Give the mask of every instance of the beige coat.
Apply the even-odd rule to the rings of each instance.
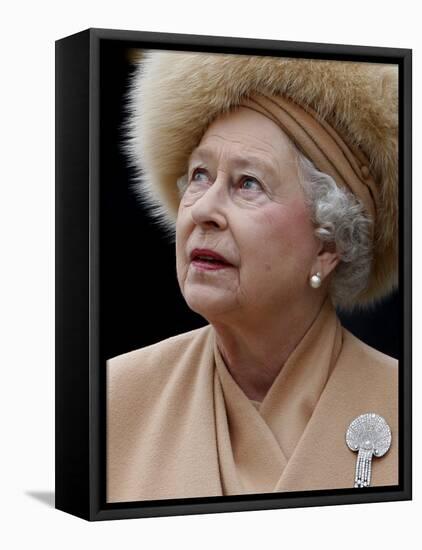
[[[107,502],[113,502],[342,488],[353,488],[357,454],[346,447],[345,434],[351,421],[360,414],[374,412],[384,417],[392,431],[391,449],[382,457],[373,459],[371,486],[398,485],[398,362],[367,346],[342,327],[328,300],[312,326],[284,365],[261,405],[250,401],[231,376],[218,350],[213,327],[209,325],[165,340],[156,344],[107,360]]]

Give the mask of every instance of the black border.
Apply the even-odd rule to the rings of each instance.
[[[99,520],[312,506],[405,500],[412,499],[411,302],[411,242],[412,50],[391,48],[298,42],[101,29],[88,29],[79,33],[56,41],[56,472],[56,508],[89,520]],[[99,165],[100,47],[103,40],[125,41],[128,48],[166,49],[259,55],[273,55],[338,60],[348,60],[399,64],[399,99],[400,131],[399,154],[400,208],[400,290],[403,307],[403,349],[400,357],[399,398],[399,487],[372,487],[362,490],[351,489],[151,501],[107,504],[105,500],[105,370],[100,351],[99,248]]]

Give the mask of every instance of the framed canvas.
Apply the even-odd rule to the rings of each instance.
[[[90,29],[56,41],[56,508],[88,520],[100,520],[402,500],[411,500],[411,50],[403,49],[98,29]]]

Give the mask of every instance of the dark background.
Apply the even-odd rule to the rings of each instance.
[[[100,76],[101,80],[100,125],[101,130],[100,151],[100,262],[101,356],[107,359],[207,324],[206,320],[189,309],[179,290],[176,275],[174,244],[151,221],[133,190],[134,176],[122,151],[123,136],[122,125],[125,119],[124,106],[130,75],[133,71],[133,49],[128,48],[126,43],[104,40],[101,44]],[[343,325],[368,344],[393,357],[399,358],[401,345],[402,303],[397,292],[369,311],[350,314],[338,313]]]

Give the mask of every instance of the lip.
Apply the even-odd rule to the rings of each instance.
[[[200,271],[214,271],[234,267],[222,255],[212,250],[208,249],[202,249],[196,248],[192,250],[190,256],[192,265]],[[223,263],[212,263],[196,258],[199,255],[204,255],[209,256],[218,260]]]
[[[226,258],[217,252],[208,248],[194,248],[190,254],[190,258],[192,262],[196,255],[197,256],[210,256],[228,265],[232,265]]]

